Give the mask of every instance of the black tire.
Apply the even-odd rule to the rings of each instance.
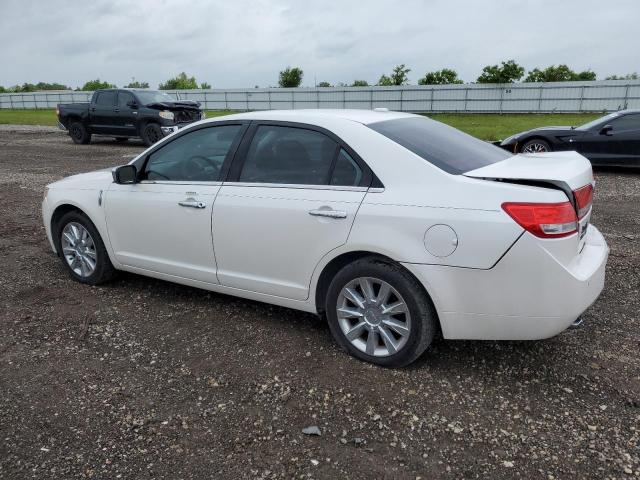
[[[353,356],[359,359],[385,367],[402,367],[411,363],[421,356],[432,342],[438,330],[438,323],[437,314],[431,300],[420,283],[407,271],[398,264],[372,257],[367,257],[356,261],[342,268],[332,280],[328,290],[325,302],[325,310],[330,329],[338,344]],[[366,277],[382,280],[387,283],[401,295],[408,309],[411,320],[411,326],[405,345],[395,353],[384,356],[378,356],[370,355],[356,347],[347,339],[340,326],[337,312],[340,293],[344,287],[356,279]],[[381,339],[380,334],[376,337]]]
[[[115,138],[116,142],[120,143],[124,143],[128,141],[130,139],[127,137],[117,137]]]
[[[89,144],[91,140],[91,134],[87,130],[83,123],[79,121],[72,121],[69,126],[69,134],[73,142],[77,144]]]
[[[150,146],[154,144],[158,141],[163,138],[162,131],[159,124],[151,122],[146,124],[142,127],[141,136],[143,141],[146,146]]]
[[[538,138],[534,138],[527,141],[523,143],[520,147],[520,153],[539,153],[548,152],[552,151],[550,144],[546,141],[542,139]]]
[[[94,225],[87,216],[78,211],[70,211],[62,216],[58,222],[53,227],[53,233],[57,251],[65,268],[74,279],[84,284],[95,285],[111,280],[117,273],[110,260],[104,244],[99,233]],[[77,273],[71,268],[63,251],[62,240],[63,232],[66,226],[73,223],[79,224],[87,230],[93,241],[95,253],[95,268],[90,275],[84,276]]]

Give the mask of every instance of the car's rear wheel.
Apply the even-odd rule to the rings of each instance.
[[[80,282],[93,285],[102,283],[114,277],[116,271],[109,259],[105,246],[97,230],[91,221],[83,214],[77,211],[71,211],[62,216],[56,226],[56,247],[67,270],[73,278]]]
[[[352,355],[362,360],[388,367],[399,367],[407,365],[419,357],[431,343],[437,330],[437,316],[430,300],[423,288],[413,276],[399,265],[373,258],[364,258],[346,266],[336,274],[329,287],[325,307],[331,332],[339,344]]]
[[[160,127],[157,123],[147,123],[142,130],[141,137],[146,146],[150,146],[160,140],[163,136],[162,131]]]
[[[78,121],[73,121],[69,126],[69,134],[73,142],[77,144],[86,144],[90,143],[91,139],[91,135],[86,128],[82,123]]]
[[[551,150],[549,143],[541,139],[533,139],[528,141],[523,144],[520,150],[523,153],[537,153],[550,152]]]

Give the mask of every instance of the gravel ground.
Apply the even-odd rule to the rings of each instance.
[[[48,247],[39,210],[44,185],[65,175],[121,164],[141,150],[141,145],[120,145],[109,139],[78,147],[58,131],[2,129],[0,141],[0,478],[168,478],[493,478],[640,478],[640,173],[599,171],[593,221],[603,231],[612,249],[603,296],[584,314],[585,325],[543,342],[438,341],[415,365],[403,370],[384,370],[352,359],[335,347],[326,324],[311,315],[128,274],[102,287],[88,287],[72,281]]]

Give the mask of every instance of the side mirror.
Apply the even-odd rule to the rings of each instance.
[[[133,165],[123,165],[116,168],[112,170],[112,174],[114,182],[118,184],[132,184],[137,183],[137,168]]]
[[[609,136],[612,135],[611,131],[612,133],[613,128],[611,125],[607,124],[600,129],[599,134],[601,135],[605,135]]]
[[[131,108],[133,109],[137,109],[138,108],[138,104],[133,100],[129,100],[126,105]]]

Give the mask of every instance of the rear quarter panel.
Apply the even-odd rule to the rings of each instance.
[[[384,189],[371,189],[365,197],[356,217],[348,242],[350,249],[377,252],[398,261],[409,263],[432,264],[484,269],[491,268],[524,231],[500,207],[505,201],[538,202],[557,202],[567,200],[563,192],[544,188],[517,185],[448,174],[401,146],[363,125],[358,124],[336,132],[360,154],[384,185]],[[431,226],[445,224],[456,232],[457,245],[453,253],[445,257],[437,257],[429,253],[424,242],[425,234]]]

